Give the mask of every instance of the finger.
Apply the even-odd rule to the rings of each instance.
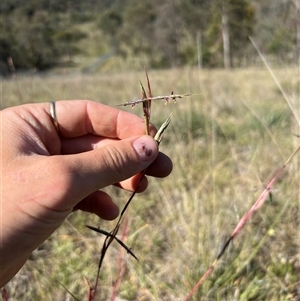
[[[135,191],[138,193],[140,193],[146,190],[148,186],[148,181],[143,172],[141,173],[139,173],[130,178],[123,181],[119,183],[116,183],[115,186],[119,187],[125,190],[131,191],[131,192]]]
[[[135,135],[143,135],[145,132],[145,127],[143,119],[133,114],[92,101],[82,100],[76,101],[60,101],[56,102],[56,115],[62,137],[77,137],[89,134],[106,137],[123,139]],[[156,131],[152,125],[150,131],[152,137]]]
[[[7,130],[3,130],[3,138],[6,140],[5,144],[13,144],[11,150],[20,154],[27,153],[35,153],[43,155],[56,154],[60,154],[60,140],[58,136],[53,123],[48,113],[46,112],[49,108],[49,104],[26,104],[6,109],[1,112],[1,119],[3,120],[3,124]]]
[[[111,220],[115,219],[118,215],[119,213],[119,209],[117,205],[113,202],[110,196],[106,193],[102,191],[96,191],[77,204],[74,208],[74,212],[76,210],[80,210],[96,214],[97,215],[102,219]]]
[[[62,140],[62,154],[74,154],[78,153],[97,149],[109,144],[117,140],[113,139],[104,139],[104,138],[92,135],[87,135],[72,139],[66,138]],[[159,152],[158,156],[153,163],[147,169],[146,174],[152,176],[161,178],[166,177],[172,172],[173,166],[171,159],[163,153]]]
[[[110,139],[99,136],[91,135],[92,134],[88,134],[83,136],[74,138],[61,138],[61,153],[64,154],[75,154],[88,151],[94,150],[106,145],[117,139]]]
[[[146,173],[147,175],[160,178],[166,177],[171,173],[173,168],[173,164],[171,160],[168,156],[163,153],[159,152],[159,153],[154,162],[147,168]]]
[[[109,139],[105,139],[92,135],[87,135],[73,139],[62,139],[62,154],[72,154],[94,149],[100,148],[111,143],[111,142],[116,140]],[[161,178],[168,176],[171,172],[173,167],[171,159],[163,153],[159,152],[158,156],[152,164],[147,168],[146,173],[148,175]],[[137,192],[142,192],[146,190],[148,182],[145,176],[142,180],[140,175],[138,174],[129,179],[127,179],[121,183],[118,183],[115,185],[129,191],[134,191],[138,187]]]
[[[158,156],[157,157],[153,163],[147,168],[145,174],[151,176],[161,178],[166,177],[172,172],[173,166],[172,162],[170,158],[164,154],[159,152]],[[116,186],[120,187],[126,190],[133,191],[138,187],[137,193],[145,191],[148,185],[148,181],[146,177],[144,176],[142,177],[143,173],[140,173],[120,183],[116,184]]]
[[[56,172],[62,176],[53,181],[61,181],[61,177],[65,177],[64,184],[65,191],[60,192],[65,195],[72,191],[72,194],[68,203],[74,207],[78,202],[97,190],[102,188],[125,180],[140,172],[149,166],[154,161],[157,156],[158,152],[157,144],[155,140],[149,136],[142,136],[113,142],[99,149],[74,155],[64,156],[59,156],[59,168],[63,169]]]

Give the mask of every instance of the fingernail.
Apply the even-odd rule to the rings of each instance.
[[[157,144],[153,138],[145,135],[133,141],[133,146],[139,156],[140,160],[143,162],[145,162],[153,160],[157,155]]]

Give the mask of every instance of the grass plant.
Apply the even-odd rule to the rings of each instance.
[[[274,175],[283,165],[299,144],[300,127],[298,122],[300,115],[299,69],[294,68],[272,70],[291,103],[286,102],[279,88],[267,70],[257,69],[231,70],[200,70],[187,68],[167,71],[150,71],[152,95],[164,95],[172,91],[176,94],[192,93],[196,94],[165,106],[157,100],[151,104],[151,122],[158,126],[163,123],[172,111],[173,117],[160,148],[172,158],[174,165],[173,173],[167,179],[150,179],[148,191],[137,195],[128,209],[124,227],[118,236],[138,256],[138,262],[114,241],[108,251],[100,273],[101,286],[96,300],[156,300],[176,301],[184,299],[218,256],[224,244],[242,217],[256,201]],[[300,296],[300,190],[300,158],[298,152],[271,189],[263,207],[252,216],[239,235],[230,244],[210,276],[193,295],[191,300],[299,300]],[[87,213],[77,212],[69,217],[60,229],[33,253],[30,259],[18,274],[6,287],[11,300],[74,300],[65,287],[81,301],[87,300],[88,284],[95,280],[101,247],[106,237],[88,229],[84,225],[98,225],[103,229],[112,229],[112,224]],[[113,106],[141,97],[137,79],[143,77],[143,73],[132,72],[119,74],[30,77],[17,77],[13,80],[2,80],[2,108],[16,104],[64,99],[94,99]],[[109,187],[108,191],[122,209],[131,194]],[[121,108],[141,115],[141,108],[128,106]]]

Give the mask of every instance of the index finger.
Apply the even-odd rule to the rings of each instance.
[[[124,139],[134,135],[141,135],[145,134],[145,127],[143,119],[131,113],[127,112],[89,100],[64,100],[60,101],[57,101],[55,106],[56,110],[56,115],[61,135],[69,138],[82,136],[88,134],[90,134],[112,138]],[[153,136],[156,131],[152,125],[150,132]]]

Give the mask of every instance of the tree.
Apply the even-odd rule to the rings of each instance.
[[[180,45],[182,37],[182,21],[177,7],[175,1],[171,0],[165,0],[161,5],[156,7],[156,19],[154,27],[154,38],[155,42],[154,46],[157,52],[161,54],[161,59],[165,66],[171,67],[175,67],[181,65],[180,49]]]
[[[229,32],[228,7],[226,2],[224,1],[223,0],[222,11],[222,32],[223,44],[224,64],[225,69],[230,69],[232,66],[230,48],[230,39]]]
[[[291,0],[295,7],[296,25],[296,40],[297,50],[298,62],[298,66],[300,66],[300,0]]]
[[[134,55],[145,55],[150,57],[154,55],[155,50],[154,37],[154,24],[156,19],[155,2],[150,0],[142,1],[130,1],[130,5],[126,6],[126,7],[123,13],[123,25],[120,29],[119,36],[120,44],[119,48],[122,53],[127,56]]]
[[[76,43],[85,36],[79,29],[74,28],[67,5],[61,4],[56,0],[47,1],[41,0],[20,1],[16,0],[9,1],[3,0],[0,17],[2,31],[0,32],[1,50],[1,65],[1,73],[7,73],[9,69],[7,63],[8,57],[13,62],[16,69],[32,69],[43,70],[48,69],[59,63],[62,57],[66,56],[70,57],[71,54],[77,52]]]
[[[252,0],[257,8],[257,14],[255,30],[256,33],[254,37],[261,50],[265,55],[269,55],[274,63],[294,63],[299,64],[299,45],[298,38],[300,30],[300,19],[298,7],[299,7],[299,0],[282,0],[278,1],[268,0],[262,1],[256,0]]]
[[[247,37],[253,32],[255,11],[253,6],[246,0],[214,0],[208,1],[194,0],[180,1],[181,12],[185,24],[188,30],[193,33],[196,38],[196,31],[201,32],[203,50],[202,48],[204,65],[209,66],[220,66],[223,61],[226,68],[230,68],[232,63],[238,64],[243,57],[246,46],[249,42]]]

